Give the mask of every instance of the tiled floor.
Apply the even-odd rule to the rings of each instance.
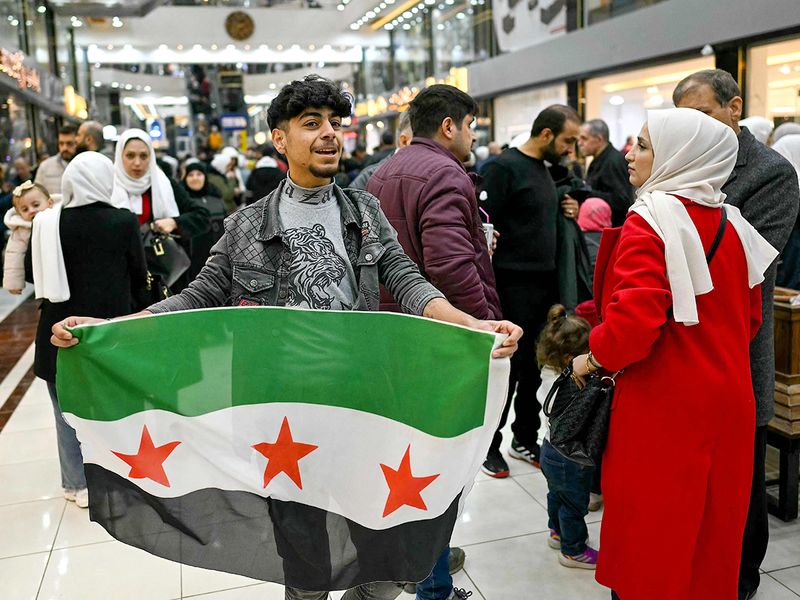
[[[46,388],[41,380],[34,381],[0,434],[0,600],[64,599],[69,600],[168,600],[186,598],[201,600],[282,600],[283,587],[236,576],[179,565],[114,541],[101,527],[88,521],[87,512],[64,500],[61,494],[54,424]],[[596,583],[591,572],[566,569],[558,565],[555,552],[547,547],[546,484],[541,472],[526,464],[510,459],[512,477],[498,481],[479,474],[454,533],[453,544],[463,546],[467,555],[465,567],[455,578],[456,585],[473,591],[472,600],[608,600],[608,591]],[[797,600],[800,596],[800,520],[788,525],[771,517],[771,539],[758,600]],[[591,540],[598,540],[602,512],[587,516]],[[30,360],[29,354],[22,358],[20,369]],[[412,595],[402,594],[400,600],[412,600]]]

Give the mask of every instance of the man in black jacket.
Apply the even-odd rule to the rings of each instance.
[[[672,93],[675,106],[698,109],[731,127],[738,136],[739,149],[733,173],[722,189],[727,196],[726,202],[741,209],[742,214],[772,246],[781,251],[787,242],[800,207],[800,191],[794,168],[777,153],[756,140],[746,128],[740,128],[738,123],[742,113],[742,100],[739,86],[730,74],[720,69],[698,71],[680,82]],[[765,477],[766,435],[767,425],[774,415],[774,357],[773,296],[776,273],[776,263],[766,272],[762,288],[762,326],[750,346],[751,371],[756,404],[756,424],[753,479],[749,511],[745,528],[739,578],[739,600],[748,600],[755,595],[760,581],[759,568],[766,553],[769,536]]]
[[[586,179],[592,190],[594,195],[605,200],[612,208],[612,227],[621,226],[625,219],[627,212],[633,201],[633,189],[628,179],[627,164],[622,154],[615,149],[609,142],[609,130],[607,125],[602,119],[594,119],[587,122],[581,127],[578,143],[584,157],[592,156],[593,160],[589,166]]]
[[[513,437],[508,453],[511,457],[539,467],[538,431],[541,425],[539,415],[541,407],[536,398],[541,379],[536,364],[536,341],[549,309],[559,298],[556,243],[557,211],[561,211],[566,219],[576,219],[578,214],[578,202],[568,197],[559,203],[555,184],[545,162],[556,164],[575,147],[581,121],[575,110],[567,106],[553,105],[543,110],[534,121],[529,139],[517,148],[508,149],[485,166],[483,172],[484,208],[500,236],[493,258],[493,267],[503,315],[521,325],[527,333],[512,361],[507,402],[499,425],[482,468],[483,472],[495,478],[508,477],[509,468],[499,449],[502,439],[501,430],[505,424],[513,397],[515,419],[511,426]]]

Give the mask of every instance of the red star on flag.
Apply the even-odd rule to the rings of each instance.
[[[163,463],[181,442],[175,441],[156,447],[153,442],[146,424],[143,429],[139,448],[137,454],[130,455],[111,451],[118,457],[132,467],[127,477],[134,479],[148,478],[166,487],[171,487],[163,467]]]
[[[264,474],[264,489],[275,476],[283,472],[302,490],[302,484],[298,461],[319,447],[311,444],[295,442],[292,437],[287,417],[284,417],[277,439],[274,443],[261,443],[251,446],[268,459]]]
[[[420,477],[414,477],[411,471],[410,462],[410,445],[409,445],[397,470],[383,464],[380,465],[389,488],[389,495],[387,499],[383,515],[385,517],[405,505],[427,511],[427,507],[421,496],[421,492],[437,478],[439,474]]]

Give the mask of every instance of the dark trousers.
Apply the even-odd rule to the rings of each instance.
[[[611,592],[611,596],[612,600],[620,600],[620,598],[616,593],[616,592],[612,590]]]
[[[549,518],[548,527],[560,535],[562,553],[569,556],[579,555],[585,550],[588,531],[584,518],[588,513],[589,496],[594,469],[569,460],[552,447],[548,441],[544,440],[541,451],[541,468],[548,483],[547,508]]]
[[[500,423],[488,452],[498,452],[502,439],[500,431],[506,424],[512,398],[514,403],[515,419],[511,427],[514,436],[518,442],[530,449],[536,449],[538,432],[541,425],[539,414],[541,407],[535,396],[541,382],[540,374],[536,360],[536,342],[545,323],[548,310],[558,299],[557,275],[555,271],[545,272],[517,271],[495,268],[497,287],[504,319],[510,320],[523,328],[525,332],[517,351],[511,359],[508,395]]]
[[[758,588],[760,581],[759,569],[766,554],[769,538],[765,467],[766,451],[766,426],[758,426],[755,432],[754,457],[754,466],[750,502],[743,539],[743,549],[741,558],[738,589],[740,598],[745,598],[747,594],[753,592]]]

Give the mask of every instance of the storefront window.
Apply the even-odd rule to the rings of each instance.
[[[754,47],[749,50],[748,55],[746,116],[762,116],[775,121],[776,125],[786,121],[800,121],[800,38]]]
[[[665,0],[585,0],[586,24],[590,25],[625,14],[632,11],[664,1]]]
[[[21,37],[23,29],[23,20],[21,7],[21,3],[17,0],[0,0],[0,45],[8,50],[19,50],[23,48]]]
[[[5,163],[6,170],[18,157],[24,157],[30,162],[32,155],[32,129],[29,122],[26,106],[13,95],[2,95],[0,99],[0,164]]]
[[[553,104],[567,104],[567,89],[566,84],[558,85],[519,92],[496,97],[494,101],[494,139],[501,144],[510,143],[518,137],[527,139],[534,120],[541,110]]]
[[[33,0],[26,0],[26,25],[28,41],[28,55],[36,61],[43,71],[50,70],[50,58],[48,42],[46,19],[46,15],[37,11],[38,3]]]
[[[429,41],[427,29],[427,19],[420,17],[414,24],[408,23],[392,31],[395,49],[395,89],[420,83],[429,75]]]
[[[714,56],[707,56],[604,76],[587,80],[585,91],[586,110],[585,115],[587,119],[600,118],[608,123],[611,144],[617,148],[622,148],[629,136],[636,136],[645,120],[647,110],[673,107],[672,92],[679,81],[690,74],[703,69],[713,69],[715,65]]]
[[[362,94],[369,95],[380,94],[392,89],[393,83],[390,79],[391,72],[389,67],[390,63],[390,52],[389,48],[370,47],[364,50],[364,60],[363,89],[359,90]]]
[[[76,59],[72,42],[71,25],[69,18],[57,15],[55,24],[56,30],[55,43],[56,41],[56,53],[58,64],[58,75],[66,85],[72,85],[78,89],[78,83],[73,80],[74,68]]]
[[[435,67],[435,75],[441,75],[447,73],[451,67],[461,67],[478,60],[489,58],[491,38],[486,29],[490,26],[485,16],[488,10],[486,0],[447,0],[434,8],[432,12]]]

